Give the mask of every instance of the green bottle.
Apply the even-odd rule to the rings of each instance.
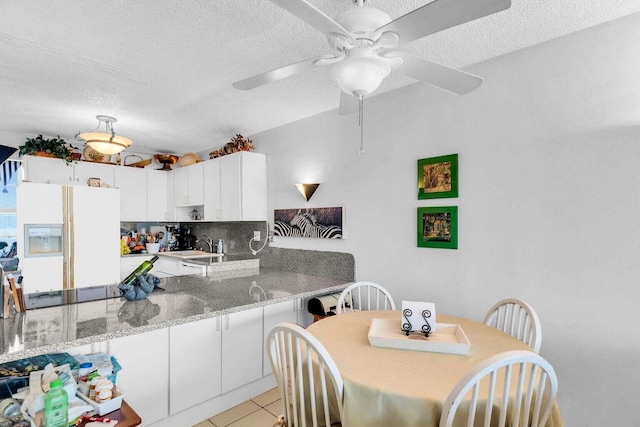
[[[45,396],[44,421],[44,427],[68,427],[68,396],[66,390],[62,388],[62,382],[59,378],[50,383],[50,389]]]
[[[156,255],[150,260],[146,260],[141,264],[129,275],[122,281],[122,284],[129,285],[134,283],[138,275],[143,275],[149,272],[153,267],[153,263],[160,257]]]

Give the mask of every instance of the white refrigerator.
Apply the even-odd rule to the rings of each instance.
[[[78,289],[96,286],[116,284],[120,282],[120,189],[22,182],[17,187],[17,246],[23,280],[22,285],[25,294]]]

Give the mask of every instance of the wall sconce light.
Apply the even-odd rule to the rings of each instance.
[[[310,199],[320,184],[318,183],[299,183],[294,185],[296,186],[296,187],[303,196],[307,202]]]

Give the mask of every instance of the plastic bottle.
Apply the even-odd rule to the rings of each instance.
[[[50,383],[50,389],[45,396],[44,421],[44,427],[68,427],[68,396],[66,390],[62,388],[62,380],[56,379]]]
[[[92,371],[92,362],[83,362],[85,363],[81,363],[81,364],[78,371],[78,380],[80,381],[84,381],[86,382],[88,374]]]
[[[137,278],[138,275],[143,275],[149,272],[153,267],[153,263],[160,257],[156,255],[150,260],[146,260],[141,264],[129,275],[122,281],[122,284],[127,285],[133,284]]]
[[[219,239],[217,245],[217,253],[219,254],[223,254],[223,240],[221,239]]]

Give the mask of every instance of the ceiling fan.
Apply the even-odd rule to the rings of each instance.
[[[394,20],[382,10],[364,5],[366,0],[353,0],[357,7],[351,8],[334,19],[326,15],[305,0],[269,0],[306,22],[327,36],[329,44],[336,53],[332,55],[324,55],[302,61],[253,76],[232,84],[238,89],[247,90],[308,70],[314,67],[331,65],[330,76],[341,87],[340,114],[346,114],[357,111],[362,105],[362,99],[377,89],[383,80],[393,71],[456,94],[465,94],[477,88],[482,82],[481,78],[465,72],[419,58],[395,49],[402,45],[426,36],[509,8],[512,0],[435,0]]]

